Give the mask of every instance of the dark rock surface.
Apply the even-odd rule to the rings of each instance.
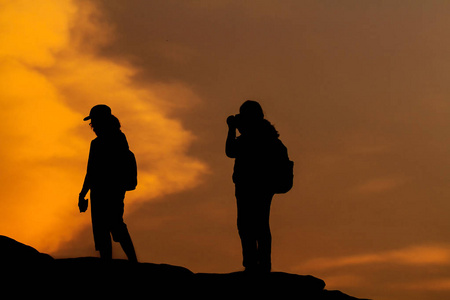
[[[358,299],[337,291],[326,291],[324,281],[309,275],[305,276],[280,272],[274,272],[267,274],[250,274],[243,272],[237,272],[225,274],[194,273],[186,268],[164,264],[143,263],[133,264],[125,260],[116,260],[106,263],[98,258],[89,257],[62,259],[54,259],[50,256],[39,252],[31,247],[4,236],[0,236],[0,269],[4,279],[0,284],[3,294],[22,299],[41,296],[53,299],[63,299],[69,297],[99,298],[114,297],[129,299],[173,299],[177,298],[190,299],[256,299],[260,298],[320,300],[347,300]]]

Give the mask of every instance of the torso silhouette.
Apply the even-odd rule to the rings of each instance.
[[[256,186],[270,188],[276,174],[275,170],[278,164],[278,160],[282,159],[287,153],[286,148],[276,136],[266,135],[259,135],[242,135],[237,138],[234,145],[235,161],[233,177],[233,182],[238,185],[249,186]]]
[[[124,168],[126,152],[127,152],[129,148],[127,140],[124,134],[119,130],[115,132],[107,135],[99,136],[91,142],[90,152],[88,164],[87,175],[90,187],[94,192],[97,190],[109,190],[113,189],[118,190],[124,190]]]

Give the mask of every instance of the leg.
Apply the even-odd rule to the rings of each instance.
[[[108,261],[112,261],[112,247],[111,236],[109,226],[109,215],[108,206],[104,204],[108,202],[104,192],[96,190],[93,191],[91,191],[91,211],[92,225],[95,247],[96,250],[100,252],[100,256],[102,260]]]
[[[252,210],[251,199],[248,198],[244,190],[236,188],[237,210],[237,224],[239,235],[241,240],[243,260],[243,265],[247,271],[254,270],[257,266],[257,243]]]
[[[105,261],[109,261],[108,262],[112,260],[112,246],[111,239],[108,235],[108,239],[105,239],[105,241],[99,249],[100,254],[100,258]],[[109,236],[109,233],[108,234]]]
[[[267,228],[263,230],[259,233],[258,240],[258,253],[259,269],[264,272],[270,272],[271,268],[271,245],[272,239],[270,229],[268,226]]]
[[[131,237],[128,231],[128,229],[121,239],[120,244],[122,248],[127,256],[129,261],[135,263],[137,263],[138,262],[134,247],[133,243],[132,242]]]
[[[259,267],[261,271],[266,272],[270,272],[271,268],[271,250],[272,238],[271,234],[269,221],[270,217],[270,211],[271,201],[274,194],[264,194],[259,197],[260,201],[258,205],[257,212],[257,231],[258,253],[258,257]]]
[[[242,226],[238,226],[239,230],[239,235],[241,240],[243,260],[243,266],[244,266],[246,270],[250,271],[255,269],[257,265],[257,243],[255,238],[251,232],[247,232],[247,230],[242,228]]]
[[[123,220],[124,206],[123,200],[125,195],[120,193],[118,201],[117,201],[112,213],[111,230],[112,235],[115,242],[119,242],[123,250],[127,256],[129,261],[137,263],[137,258],[132,240],[126,225]]]
[[[106,222],[104,216],[99,214],[93,214],[96,210],[92,208],[92,224],[94,240],[95,245],[95,249],[100,252],[100,257],[104,260],[112,260],[112,246],[111,237],[109,229],[106,225]]]

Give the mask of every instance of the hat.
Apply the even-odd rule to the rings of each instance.
[[[104,118],[110,116],[111,116],[111,109],[109,106],[102,104],[101,104],[93,107],[90,111],[89,116],[85,117],[83,120],[85,121],[93,119]]]

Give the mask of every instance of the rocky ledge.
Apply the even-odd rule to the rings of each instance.
[[[272,272],[268,274],[250,274],[243,272],[237,272],[225,274],[194,273],[186,268],[164,264],[142,263],[132,264],[125,260],[116,260],[106,263],[98,258],[88,257],[61,259],[54,259],[50,255],[42,253],[31,247],[4,236],[0,236],[0,262],[2,277],[2,293],[11,297],[23,299],[41,296],[51,299],[73,297],[101,298],[110,297],[123,297],[127,299],[173,299],[177,298],[190,299],[254,299],[263,298],[313,300],[358,300],[339,291],[332,291],[326,290],[324,281],[309,275],[299,275],[280,272]]]

